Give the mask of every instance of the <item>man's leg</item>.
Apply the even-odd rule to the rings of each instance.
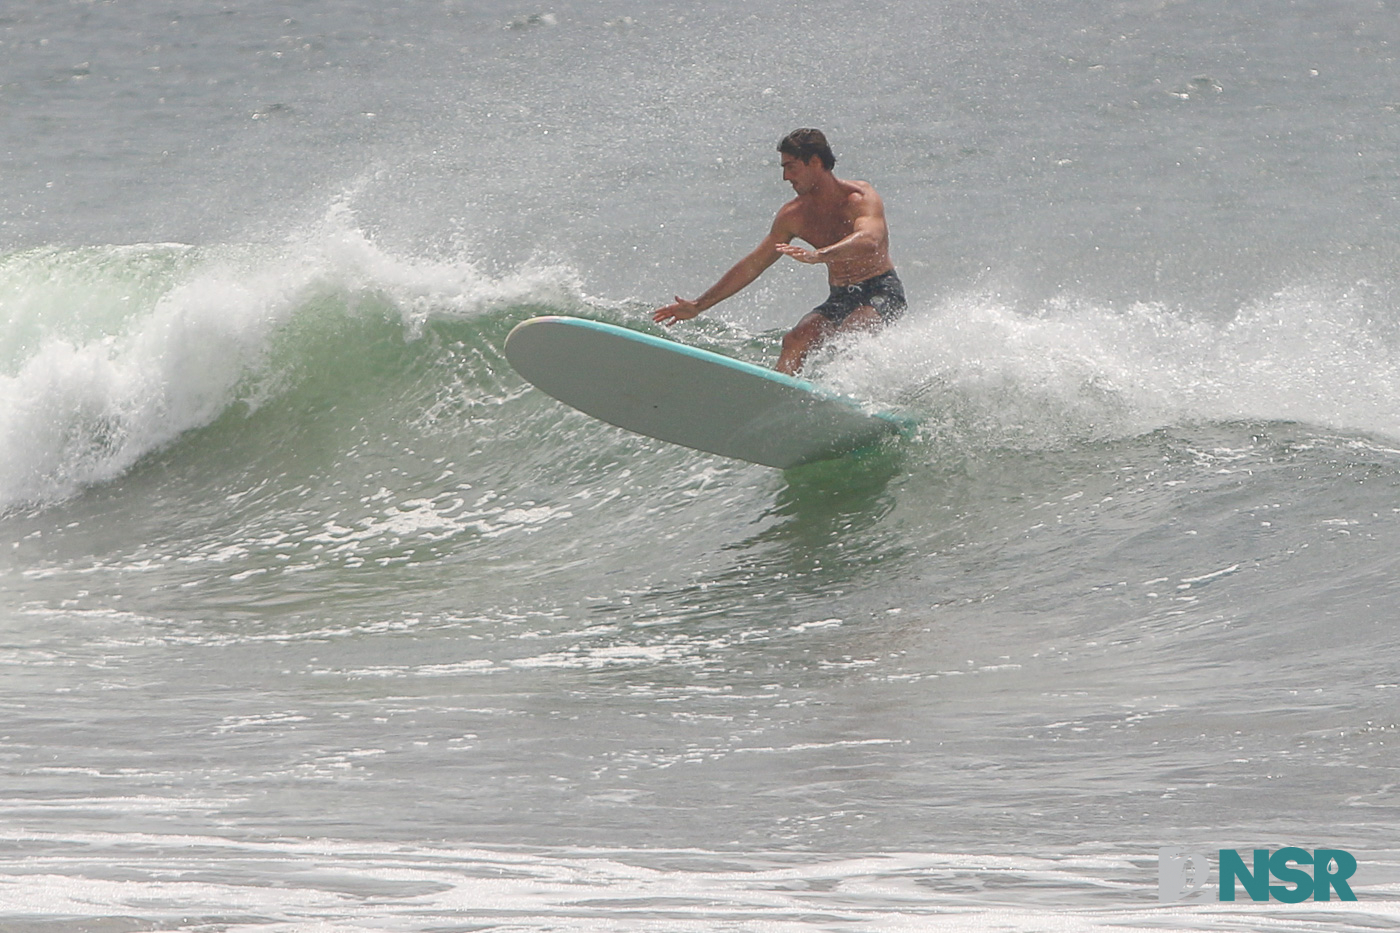
[[[800,370],[807,355],[822,344],[826,338],[837,330],[837,325],[818,312],[810,312],[801,319],[797,325],[784,336],[780,355],[775,367],[778,371],[793,376]]]
[[[876,330],[886,324],[883,318],[871,305],[862,305],[851,311],[838,325],[818,312],[810,312],[784,337],[780,356],[775,366],[778,371],[794,376],[801,368],[808,354],[819,347],[833,334]]]

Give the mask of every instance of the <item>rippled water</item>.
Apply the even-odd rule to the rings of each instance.
[[[0,925],[7,930],[836,930],[1385,929],[1397,927],[1395,606],[1400,436],[1394,272],[1394,20],[1385,4],[874,5],[854,21],[836,8],[427,5],[306,8],[239,3],[205,11],[101,3],[5,12],[0,19],[0,118],[8,128],[0,222],[0,775]],[[920,422],[878,453],[781,473],[626,434],[562,407],[522,382],[500,353],[510,327],[535,313],[572,314],[645,329],[652,305],[700,290],[756,241],[784,196],[772,144],[801,123],[828,127],[845,172],[883,191],[912,308],[898,327],[816,357],[812,379]],[[1157,848],[1343,848],[1358,856],[1357,903],[1157,902]],[[818,275],[790,264],[671,337],[756,362],[772,361],[783,329],[825,293]]]

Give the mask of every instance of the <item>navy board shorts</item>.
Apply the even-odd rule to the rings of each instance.
[[[875,309],[887,325],[902,316],[907,306],[903,287],[895,271],[893,269],[858,283],[842,286],[832,286],[828,299],[813,310],[838,326],[857,308],[867,305]]]

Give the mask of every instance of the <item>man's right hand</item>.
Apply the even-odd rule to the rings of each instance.
[[[675,302],[666,306],[657,309],[653,315],[653,321],[670,326],[679,321],[691,319],[701,313],[703,309],[695,301],[687,300],[675,295]]]

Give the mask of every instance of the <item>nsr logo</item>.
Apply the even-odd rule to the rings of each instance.
[[[1354,901],[1356,898],[1347,881],[1357,870],[1357,861],[1348,851],[1337,849],[1318,849],[1312,852],[1296,847],[1285,847],[1272,852],[1266,849],[1253,849],[1252,869],[1235,849],[1219,849],[1219,901],[1235,901],[1237,881],[1253,901],[1267,901],[1272,898],[1285,903],[1298,903],[1311,898],[1316,901],[1329,901],[1334,891],[1340,900]],[[1209,862],[1204,854],[1174,847],[1159,849],[1159,900],[1164,903],[1178,901],[1203,889],[1209,878]],[[1270,884],[1271,877],[1282,883]],[[1312,866],[1312,873],[1302,866]]]

